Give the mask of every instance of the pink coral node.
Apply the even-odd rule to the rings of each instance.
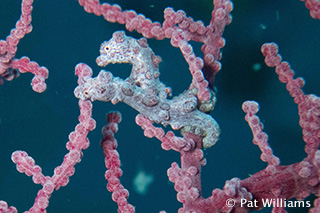
[[[259,104],[257,102],[253,101],[245,101],[242,106],[243,111],[248,114],[256,114],[259,110]]]

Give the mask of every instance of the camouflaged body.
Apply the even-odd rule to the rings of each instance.
[[[220,133],[219,126],[215,120],[209,115],[199,110],[199,106],[196,89],[188,90],[178,96],[171,99],[166,98],[171,92],[170,88],[166,88],[159,80],[159,69],[158,65],[161,60],[153,52],[148,46],[145,39],[138,40],[125,36],[123,32],[116,32],[111,40],[103,43],[100,50],[100,55],[97,59],[98,65],[105,66],[110,63],[130,63],[133,65],[131,75],[125,80],[113,76],[111,72],[101,71],[96,78],[86,77],[82,80],[85,81],[77,87],[75,91],[76,98],[84,99],[97,100],[106,102],[110,101],[114,104],[120,102],[124,102],[154,122],[159,123],[165,126],[169,125],[175,130],[181,129],[182,133],[188,131],[203,136],[203,147],[208,148],[212,146],[217,142]],[[213,95],[212,100],[216,98]]]

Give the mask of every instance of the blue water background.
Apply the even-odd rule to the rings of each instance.
[[[266,164],[260,160],[260,149],[252,143],[252,134],[244,118],[244,114],[241,109],[242,102],[246,100],[255,100],[260,103],[261,109],[258,114],[263,122],[275,155],[280,157],[282,166],[300,161],[306,156],[296,106],[283,85],[278,80],[273,68],[265,67],[260,49],[262,43],[274,41],[279,44],[284,60],[289,61],[298,76],[302,76],[306,81],[305,92],[319,94],[320,65],[319,61],[320,49],[320,22],[311,18],[303,3],[298,0],[273,1],[268,0],[242,1],[234,1],[233,22],[225,30],[226,45],[223,49],[222,69],[216,77],[217,96],[218,100],[216,107],[211,114],[219,123],[222,130],[221,138],[215,146],[205,151],[207,163],[202,172],[203,196],[209,197],[213,188],[222,188],[226,180],[236,177],[243,179],[265,168]],[[10,159],[11,153],[16,150],[25,150],[43,169],[43,174],[52,176],[54,167],[61,164],[63,157],[67,152],[65,148],[69,133],[74,130],[79,112],[77,101],[72,92],[77,85],[77,78],[74,74],[74,68],[77,63],[84,62],[93,68],[95,77],[101,68],[96,65],[95,60],[99,53],[99,47],[102,42],[109,39],[114,31],[126,29],[121,25],[107,22],[101,17],[86,13],[76,0],[67,1],[63,0],[46,1],[35,0],[32,21],[33,31],[22,39],[18,47],[17,57],[27,56],[31,59],[48,68],[50,72],[47,90],[42,94],[35,93],[30,86],[31,74],[24,74],[19,78],[0,86],[0,200],[5,200],[10,205],[16,206],[20,213],[30,208],[40,187],[32,182],[31,178],[16,171],[15,166]],[[176,212],[181,205],[176,199],[176,194],[165,173],[173,161],[179,162],[179,153],[161,150],[159,140],[144,138],[142,129],[136,125],[134,119],[137,112],[124,104],[116,104],[95,102],[93,116],[97,123],[97,128],[89,134],[91,145],[84,153],[81,163],[77,164],[75,174],[68,185],[53,193],[47,212],[116,212],[116,204],[111,200],[111,195],[106,189],[104,157],[99,144],[101,137],[100,130],[104,124],[105,114],[111,110],[119,110],[124,117],[116,136],[124,174],[121,180],[123,184],[130,192],[129,202],[136,206],[136,212]],[[154,21],[163,21],[163,9],[169,5],[176,10],[182,9],[196,20],[203,20],[205,24],[209,23],[213,6],[210,0],[114,1],[110,3],[118,3],[124,9],[133,9],[139,13],[143,13]],[[160,65],[161,79],[166,85],[172,87],[175,96],[189,87],[191,77],[188,67],[179,50],[170,45],[169,40],[159,41],[152,39],[148,42],[157,55],[161,56],[163,60]],[[0,38],[4,40],[20,15],[20,0],[1,0],[0,9]],[[154,181],[150,186],[147,195],[139,195],[133,189],[132,180],[140,169],[154,176]],[[125,79],[129,75],[131,67],[127,65],[111,65],[104,68]],[[201,56],[200,45],[193,42],[196,54]],[[262,65],[260,71],[254,71],[253,66],[257,63]],[[301,209],[286,209],[290,212],[307,212]],[[137,38],[141,37],[136,33],[127,33]]]

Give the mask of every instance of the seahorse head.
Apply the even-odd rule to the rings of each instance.
[[[140,47],[140,46],[135,39],[131,37],[127,37],[124,32],[125,31],[116,31],[113,35],[111,39],[108,41],[103,42],[100,47],[100,55],[96,60],[96,61],[98,65],[103,67],[111,63],[115,64],[116,63],[133,63],[133,60],[137,57],[135,56],[139,53]]]

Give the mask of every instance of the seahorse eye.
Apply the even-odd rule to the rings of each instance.
[[[86,98],[89,98],[89,91],[85,90],[83,93]]]
[[[106,51],[104,52],[108,52],[110,50],[109,46],[105,46],[104,50]]]

